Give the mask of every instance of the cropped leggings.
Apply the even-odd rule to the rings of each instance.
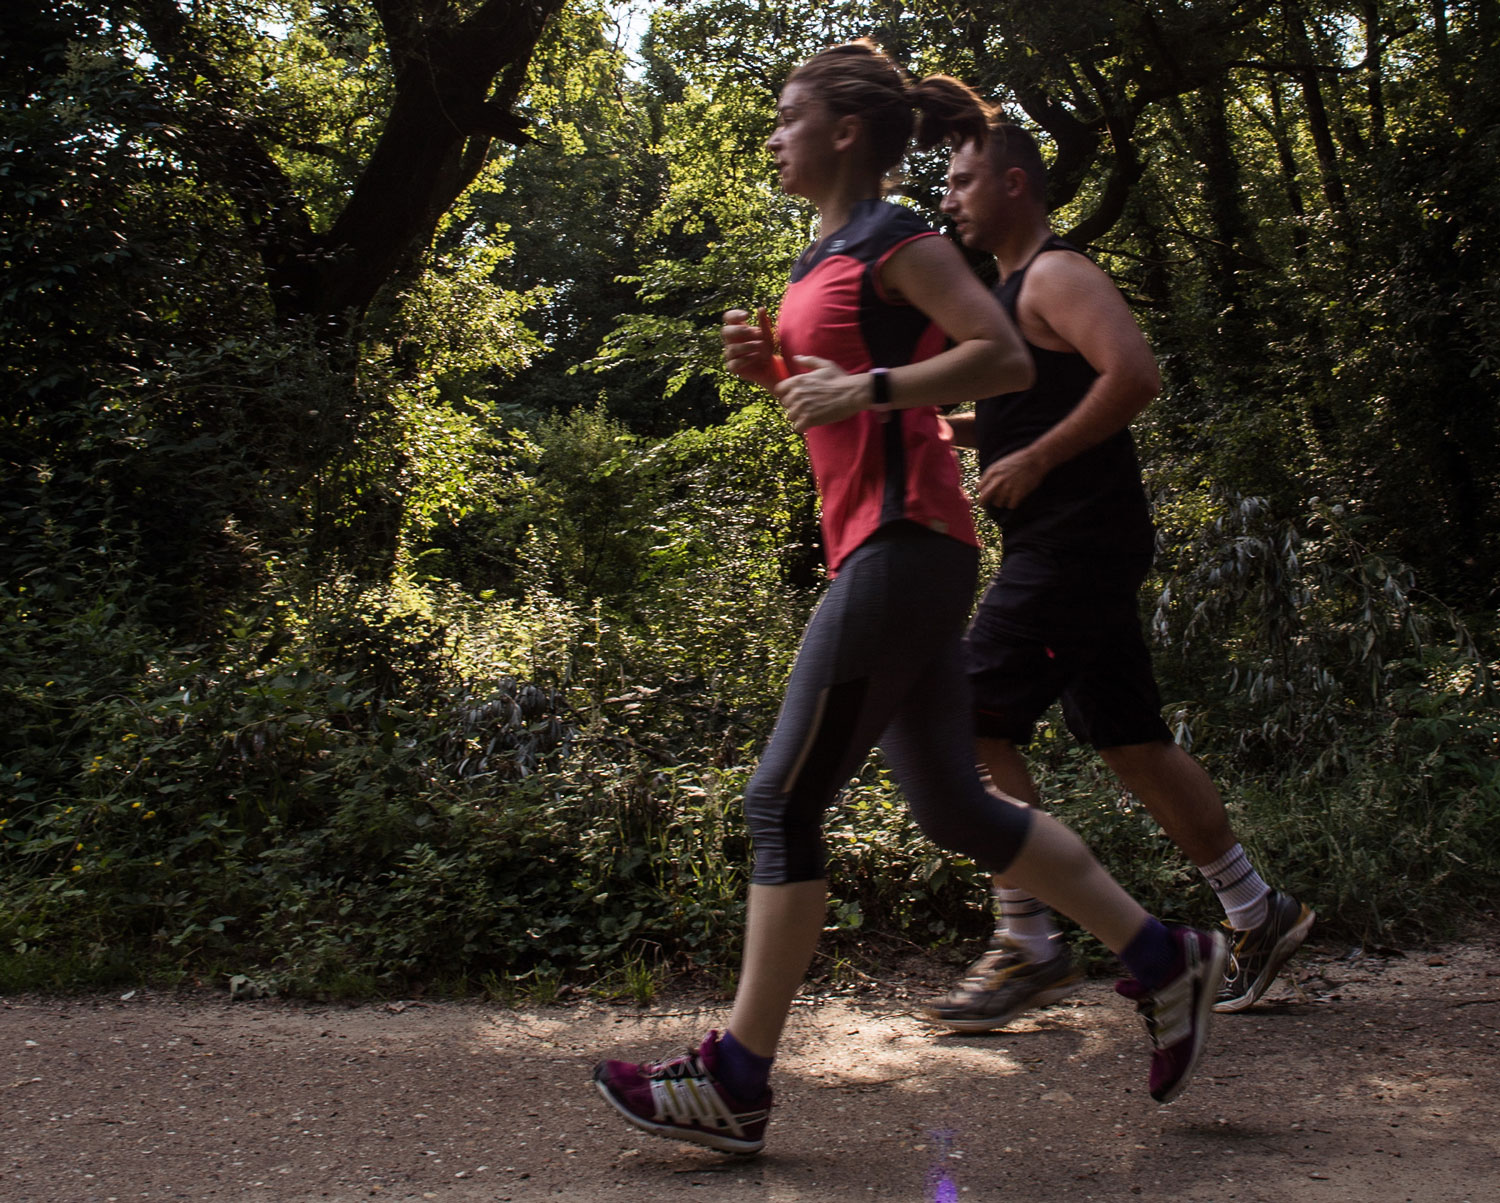
[[[1033,812],[994,795],[983,784],[976,769],[969,687],[959,645],[974,594],[978,557],[976,548],[908,521],[884,526],[849,556],[819,604],[804,635],[775,728],[745,795],[745,809],[755,848],[754,883],[780,884],[821,879],[825,874],[823,813],[872,748],[879,745],[922,831],[939,847],[967,856],[986,871],[1003,872],[1025,841]]]

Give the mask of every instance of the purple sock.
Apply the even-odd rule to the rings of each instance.
[[[716,1048],[718,1059],[714,1072],[719,1081],[734,1095],[745,1101],[755,1100],[765,1093],[768,1086],[770,1069],[775,1058],[757,1055],[738,1042],[727,1029],[718,1040]]]
[[[1149,918],[1119,956],[1127,969],[1147,991],[1154,991],[1167,980],[1178,966],[1181,955],[1176,942],[1164,924],[1154,917]]]

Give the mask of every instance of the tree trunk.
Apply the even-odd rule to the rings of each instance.
[[[1352,243],[1348,205],[1333,136],[1301,8],[1290,4],[1286,10],[1288,34],[1292,44],[1293,60],[1299,65],[1296,78],[1303,95],[1308,122],[1319,164],[1325,199],[1333,213],[1339,240],[1346,248]]]
[[[326,235],[315,235],[290,183],[248,125],[235,121],[233,97],[173,115],[188,132],[199,168],[234,202],[261,256],[275,313],[286,322],[310,319],[336,341],[349,333],[382,287],[413,262],[429,244],[444,213],[481,170],[494,139],[520,142],[525,130],[510,110],[520,96],[534,47],[565,0],[486,0],[466,8],[461,0],[376,0],[395,75],[395,96],[381,136],[348,201]],[[135,0],[133,6],[156,56],[185,81],[186,93],[224,87],[222,75],[196,48],[198,33],[176,0]]]
[[[1386,140],[1386,120],[1383,81],[1383,58],[1381,20],[1379,0],[1366,0],[1363,7],[1364,29],[1367,56],[1366,71],[1366,83],[1370,117],[1370,141],[1375,146],[1381,146]]]
[[[1256,259],[1249,222],[1244,208],[1241,181],[1227,120],[1224,92],[1217,88],[1205,87],[1200,89],[1191,110],[1194,114],[1192,126],[1196,133],[1205,170],[1204,193],[1213,226],[1213,236],[1209,260],[1210,275],[1226,309],[1237,308],[1243,300],[1237,278],[1238,269],[1249,259]]]
[[[1268,130],[1275,146],[1283,184],[1283,189],[1294,223],[1292,248],[1294,257],[1299,264],[1305,261],[1308,244],[1307,216],[1300,185],[1299,172],[1291,139],[1287,131],[1282,102],[1280,81],[1274,76],[1269,76],[1266,84],[1271,100],[1272,110]]]
[[[414,23],[410,0],[383,0],[378,6],[390,40],[396,75],[396,96],[384,131],[349,201],[324,239],[325,258],[314,282],[299,300],[307,314],[330,317],[361,314],[384,283],[413,261],[427,246],[443,214],[476,177],[495,138],[516,142],[526,137],[520,123],[510,112],[524,85],[527,65],[548,20],[562,7],[563,0],[488,0],[470,15],[443,29],[437,22]]]
[[[1444,89],[1451,97],[1454,90],[1454,75],[1448,25],[1447,4],[1442,0],[1429,0],[1428,6],[1432,27],[1432,33],[1437,61],[1437,76]]]

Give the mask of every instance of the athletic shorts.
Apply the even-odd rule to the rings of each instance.
[[[1031,741],[1037,721],[1060,698],[1067,727],[1078,740],[1100,749],[1171,740],[1171,732],[1161,718],[1161,700],[1139,616],[1137,594],[1150,566],[1149,557],[1064,553],[1041,547],[1019,547],[1005,551],[1000,571],[988,587],[972,619],[964,641],[964,658],[974,697],[976,734],[1024,746]]]

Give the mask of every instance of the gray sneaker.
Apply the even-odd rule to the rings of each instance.
[[[1315,914],[1309,907],[1286,894],[1272,890],[1267,899],[1267,916],[1260,925],[1249,931],[1232,931],[1229,960],[1223,984],[1214,1006],[1215,1012],[1230,1013],[1247,1009],[1264,994],[1282,968],[1301,944],[1313,925]]]
[[[996,932],[985,952],[968,967],[963,978],[950,993],[923,1006],[920,1014],[932,1023],[960,1033],[982,1032],[1004,1027],[1022,1013],[1060,1000],[1083,975],[1066,950],[1043,962],[1030,959],[1021,946],[1003,932]]]

